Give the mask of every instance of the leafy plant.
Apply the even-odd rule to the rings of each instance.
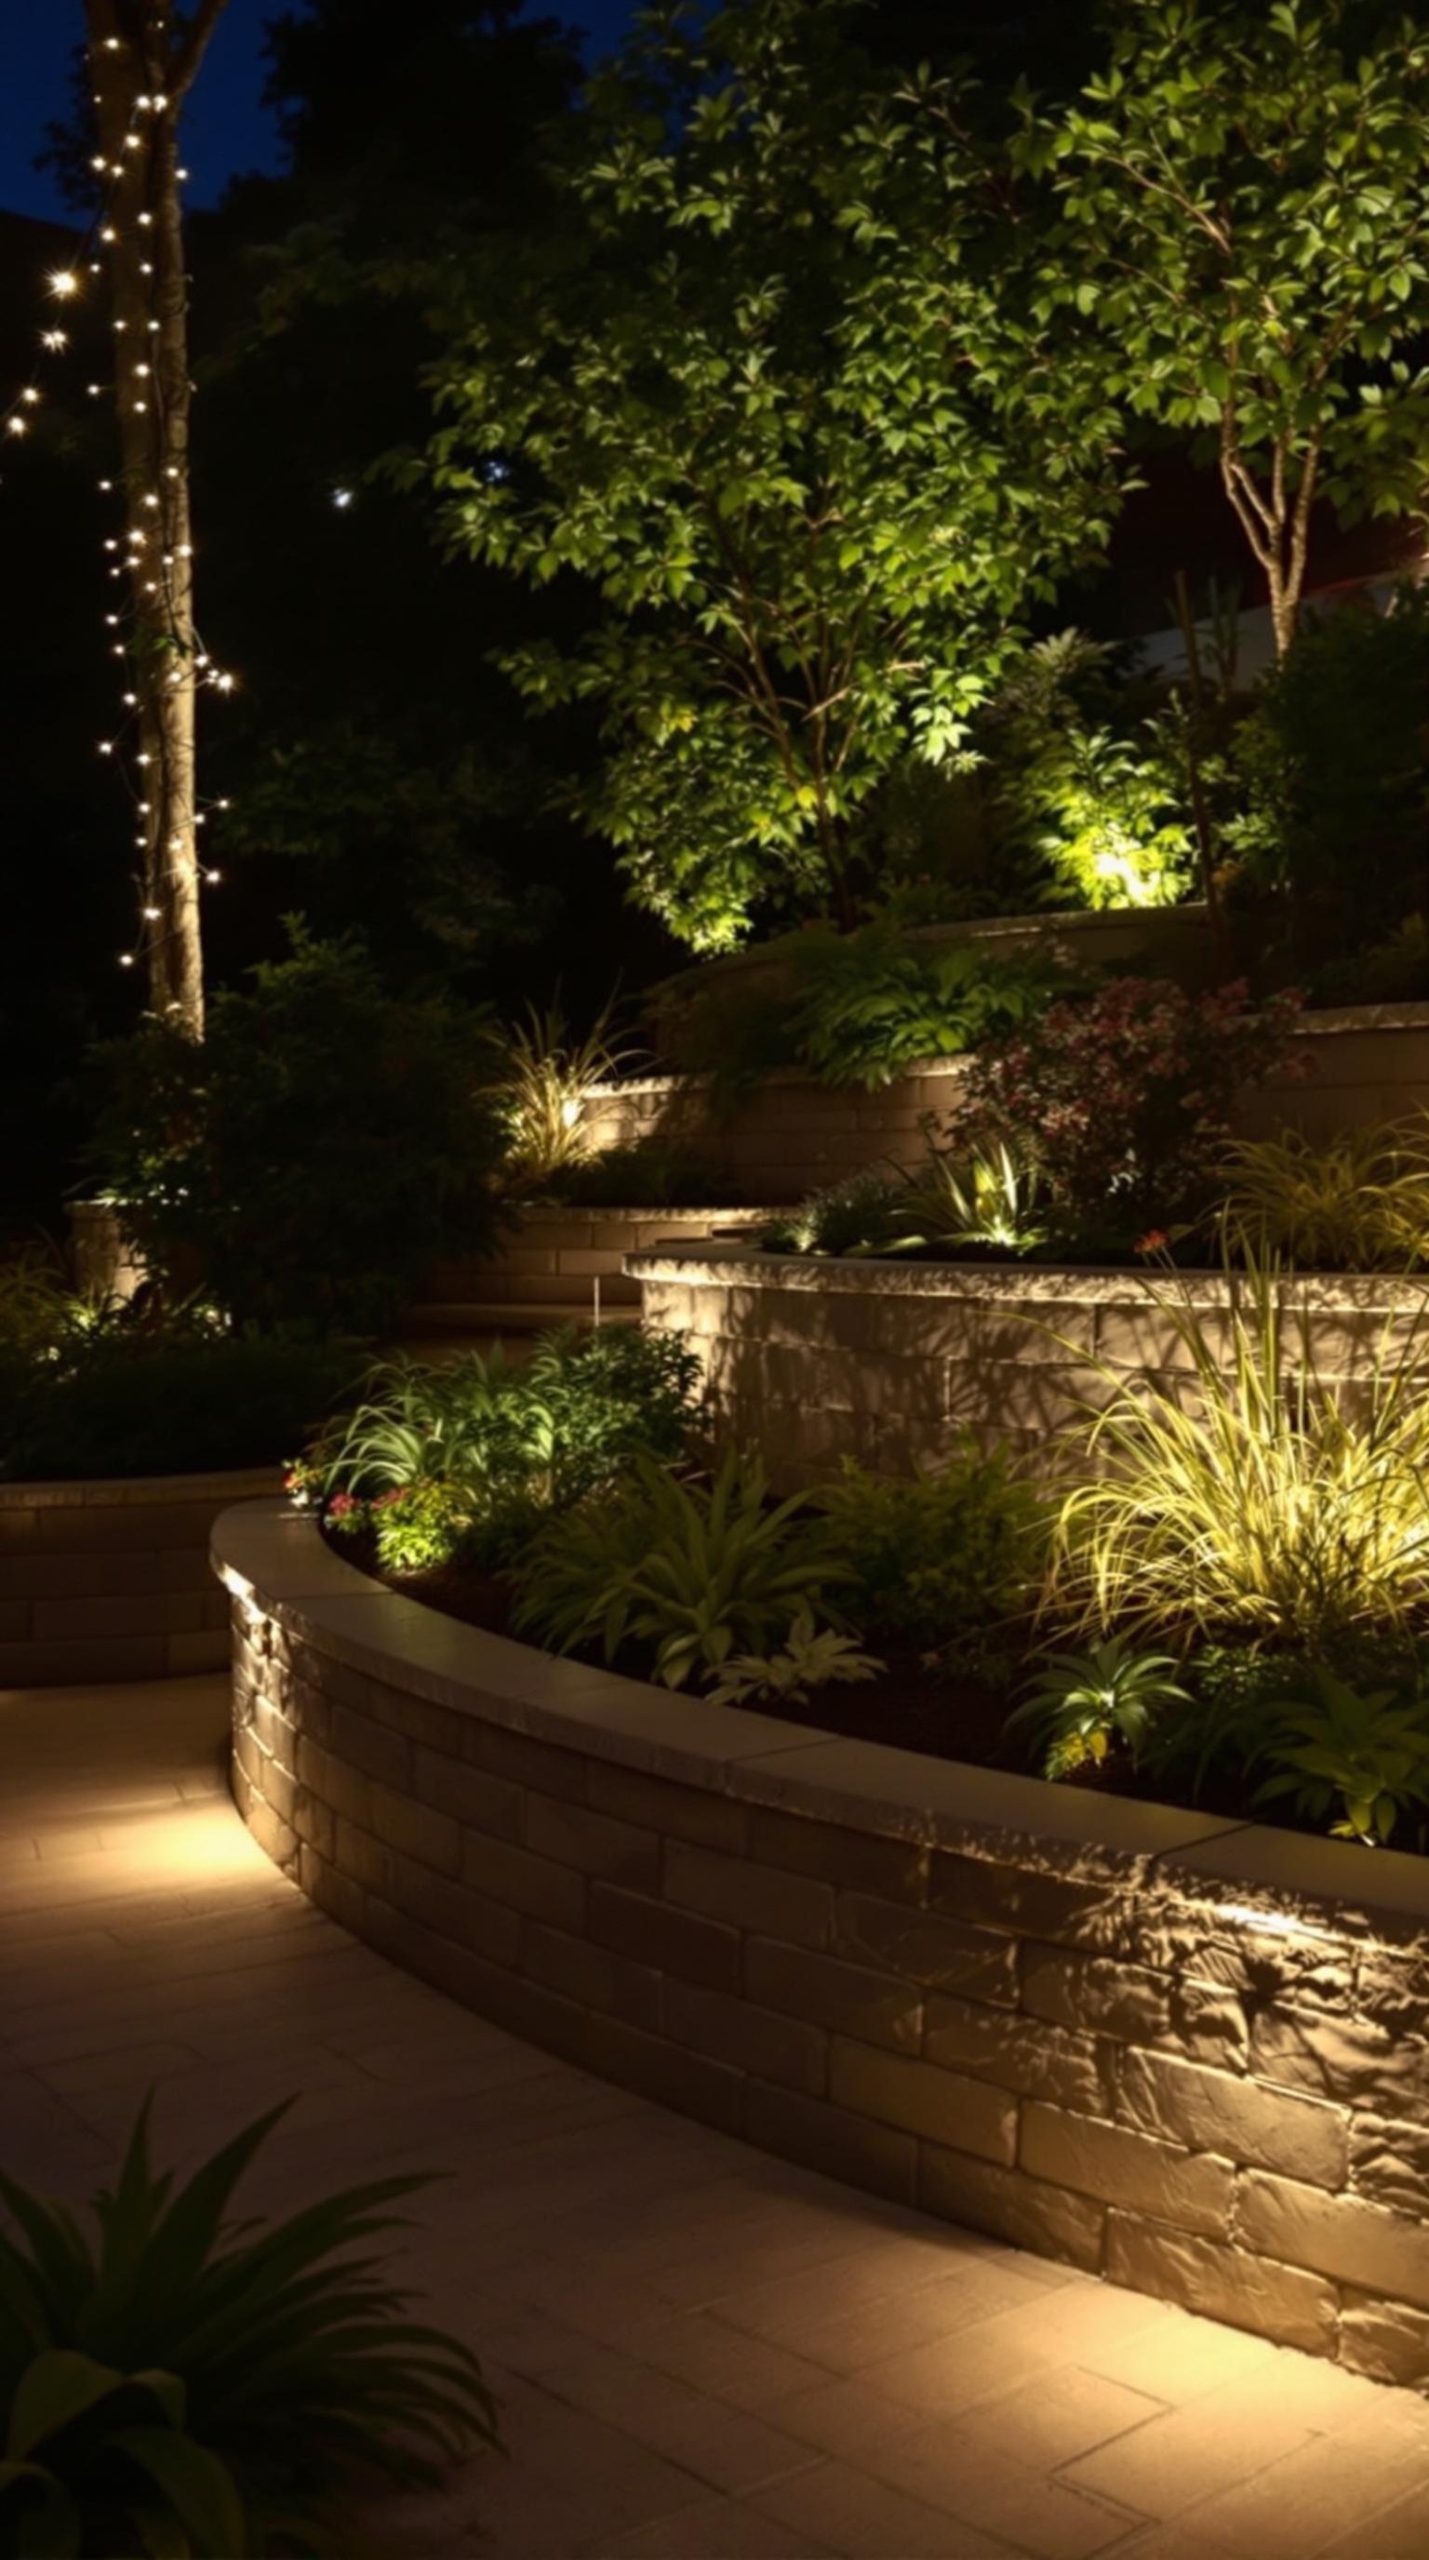
[[[876,1477],[846,1460],[840,1478],[821,1495],[833,1547],[848,1576],[850,1610],[878,1639],[921,1648],[954,1648],[1014,1620],[1029,1604],[1043,1559],[1045,1512],[1037,1494],[1003,1451],[983,1452],[969,1432],[938,1472],[897,1480]]]
[[[1130,1237],[1199,1207],[1229,1138],[1232,1105],[1240,1090],[1271,1075],[1283,1062],[1299,1005],[1292,995],[1254,1006],[1238,983],[1195,998],[1168,981],[1128,978],[1112,982],[1081,1003],[1056,1003],[1028,1030],[982,1050],[970,1060],[947,1136],[952,1153],[1003,1144],[1044,1171],[1049,1228],[1067,1238],[1120,1221]]]
[[[375,2275],[369,2243],[399,2225],[388,2208],[425,2181],[398,2177],[339,2193],[266,2230],[226,2221],[235,2187],[285,2107],[262,2116],[179,2185],[150,2166],[147,2104],[138,2119],[115,2184],[92,2198],[93,2237],[73,2213],[0,2174],[0,2192],[15,2230],[0,2234],[0,2395],[7,2413],[7,2459],[0,2466],[0,2541],[37,2560],[85,2551],[240,2556],[280,2547],[310,2554],[350,2548],[374,2472],[403,2487],[436,2486],[444,2466],[480,2444],[499,2444],[495,2410],[475,2356],[450,2335],[408,2320],[404,2295]]]
[[[760,1236],[765,1250],[836,1257],[855,1252],[885,1249],[898,1233],[898,1210],[907,1193],[907,1179],[892,1169],[871,1168],[815,1194],[789,1216],[771,1220]]]
[[[995,790],[1016,831],[1024,835],[1079,905],[1091,908],[1169,905],[1190,888],[1192,847],[1180,779],[1155,722],[1144,718],[1131,735],[1114,726],[1119,707],[1108,679],[1111,650],[1073,629],[1032,644],[998,694],[987,728],[995,763]]]
[[[1243,1268],[1228,1264],[1229,1307],[1206,1319],[1186,1292],[1152,1289],[1148,1303],[1174,1345],[1170,1379],[1099,1367],[1105,1396],[1067,1436],[1078,1479],[1060,1503],[1050,1597],[1086,1622],[1228,1641],[1259,1639],[1314,1655],[1365,1630],[1410,1631],[1429,1605],[1429,1404],[1423,1381],[1429,1349],[1422,1317],[1396,1342],[1388,1330],[1365,1374],[1346,1383],[1318,1372],[1308,1310],[1272,1263],[1248,1253]]]
[[[19,1346],[0,1340],[0,1475],[24,1480],[163,1474],[274,1463],[312,1430],[352,1384],[361,1358],[352,1343],[295,1332],[233,1332],[201,1305],[158,1312],[135,1303],[98,1310],[80,1301],[57,1339]]]
[[[370,1370],[361,1401],[322,1434],[303,1473],[332,1514],[340,1502],[350,1525],[372,1525],[383,1564],[410,1573],[446,1563],[462,1550],[497,1561],[546,1511],[565,1507],[611,1479],[634,1451],[677,1457],[694,1419],[700,1373],[698,1359],[675,1337],[620,1328],[582,1335],[566,1329],[541,1337],[524,1367],[512,1367],[500,1347],[431,1366],[404,1356]]]
[[[1044,1185],[1041,1168],[998,1139],[986,1153],[976,1150],[961,1163],[931,1150],[926,1163],[894,1205],[892,1223],[896,1231],[884,1249],[892,1251],[945,1247],[985,1246],[1021,1255],[1046,1242],[1046,1228],[1038,1213]]]
[[[652,1649],[656,1676],[671,1688],[683,1687],[693,1674],[719,1675],[734,1653],[767,1655],[788,1633],[801,1609],[835,1619],[829,1596],[847,1578],[822,1523],[800,1495],[771,1506],[763,1463],[730,1450],[711,1483],[687,1482],[648,1457],[637,1456],[617,1487],[546,1527],[516,1566],[517,1625],[563,1653],[598,1639],[608,1662],[628,1643]]]
[[[373,963],[354,942],[317,943],[293,926],[291,956],[253,971],[251,987],[215,997],[202,1045],[159,1021],[97,1053],[107,1084],[96,1147],[103,1179],[148,1270],[168,1275],[196,1265],[205,1290],[236,1322],[370,1333],[385,1327],[439,1251],[489,1244],[498,1223],[491,1183],[501,1149],[499,1115],[479,1079],[477,1026],[442,999],[400,999],[387,994]]]
[[[1028,1729],[1035,1737],[1048,1779],[1060,1779],[1088,1763],[1101,1764],[1117,1739],[1125,1745],[1135,1765],[1154,1719],[1165,1706],[1189,1703],[1187,1690],[1173,1676],[1179,1667],[1175,1657],[1162,1653],[1136,1653],[1125,1639],[1114,1634],[1082,1653],[1055,1652],[1045,1656],[1028,1694],[1009,1719],[1009,1730]]]
[[[791,1623],[782,1649],[770,1655],[741,1654],[727,1658],[717,1684],[709,1692],[710,1703],[740,1705],[769,1697],[787,1704],[806,1704],[810,1690],[834,1683],[858,1683],[874,1678],[887,1666],[860,1650],[855,1639],[832,1628],[817,1628],[811,1608],[801,1606]]]
[[[1066,982],[1066,972],[1039,955],[1004,957],[990,954],[973,942],[921,942],[881,921],[846,936],[810,930],[793,946],[787,1002],[793,1057],[827,1085],[879,1089],[924,1060],[962,1054],[990,1037],[1036,1017]]]
[[[1303,1691],[1281,1701],[1273,1735],[1261,1754],[1275,1763],[1274,1772],[1258,1789],[1258,1804],[1289,1798],[1298,1813],[1321,1824],[1337,1805],[1341,1810],[1330,1826],[1331,1834],[1373,1846],[1387,1843],[1404,1815],[1429,1810],[1429,1704],[1420,1692],[1408,1697],[1388,1687],[1363,1692],[1322,1665],[1311,1675]]]
[[[1231,1227],[1302,1270],[1405,1270],[1429,1252],[1429,1118],[1421,1114],[1418,1124],[1348,1130],[1317,1146],[1297,1131],[1233,1146],[1226,1161],[1231,1183],[1220,1213]]]
[[[585,1037],[573,1036],[558,1000],[542,1011],[531,1004],[522,1020],[505,1033],[498,1091],[504,1114],[508,1149],[507,1179],[512,1187],[540,1188],[586,1161],[591,1149],[583,1119],[585,1105],[596,1087],[613,1079],[636,1053],[614,1036],[615,997],[610,998]]]

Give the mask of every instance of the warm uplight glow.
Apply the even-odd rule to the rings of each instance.
[[[1237,1901],[1220,1903],[1213,1906],[1218,1914],[1267,1934],[1328,1944],[1339,1943],[1333,1931],[1307,1923],[1291,1915]]]
[[[59,270],[51,273],[48,280],[49,290],[58,299],[69,299],[80,291],[79,277],[71,270]]]

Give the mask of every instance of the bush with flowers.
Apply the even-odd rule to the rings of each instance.
[[[1170,981],[1129,977],[1110,981],[1087,1000],[1053,1003],[1036,1024],[978,1052],[971,1061],[945,1139],[952,1152],[968,1155],[1004,1145],[1037,1164],[1043,1177],[1049,1224],[1059,1242],[1120,1240],[1131,1244],[1197,1215],[1207,1203],[1230,1137],[1237,1093],[1286,1068],[1301,999],[1289,991],[1255,1004],[1241,982],[1192,996]]]

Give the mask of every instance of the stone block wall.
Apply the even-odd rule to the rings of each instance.
[[[0,1485],[0,1688],[139,1679],[223,1669],[228,1659],[227,1610],[212,1581],[207,1551],[214,1520],[234,1500],[274,1490],[279,1472],[273,1468],[168,1478]]]
[[[1135,1272],[820,1260],[746,1253],[738,1244],[697,1247],[682,1256],[665,1247],[634,1259],[647,1326],[683,1332],[702,1360],[718,1438],[761,1450],[779,1487],[812,1484],[836,1472],[845,1456],[888,1476],[941,1462],[967,1425],[986,1441],[1038,1454],[1087,1407],[1101,1406],[1123,1376],[1146,1375],[1167,1383],[1191,1374],[1190,1351],[1158,1297],[1191,1310],[1212,1344],[1230,1339],[1228,1283],[1214,1275],[1188,1275],[1177,1285]],[[1429,1305],[1429,1286],[1384,1275],[1297,1282],[1286,1301],[1305,1308],[1304,1336],[1321,1379],[1352,1389],[1380,1359],[1400,1357]],[[1286,1341],[1300,1343],[1298,1320]]]
[[[881,1162],[916,1163],[924,1150],[924,1122],[943,1123],[955,1106],[963,1061],[933,1060],[878,1092],[824,1087],[789,1072],[772,1077],[744,1100],[728,1121],[710,1123],[700,1087],[666,1075],[596,1089],[585,1108],[585,1125],[596,1148],[628,1144],[663,1131],[700,1147],[727,1167],[740,1195],[753,1202],[795,1201]],[[1343,1131],[1406,1118],[1429,1106],[1429,1004],[1348,1009],[1309,1015],[1293,1041],[1291,1069],[1243,1096],[1237,1122],[1246,1136],[1272,1135],[1294,1127],[1319,1142]]]
[[[918,1758],[672,1697],[461,1628],[379,1590],[321,1547],[309,1524],[251,1508],[219,1523],[215,1554],[234,1594],[234,1789],[263,1847],[336,1920],[459,2001],[574,2062],[774,2153],[1374,2376],[1429,2389],[1429,1870],[1424,1862]]]

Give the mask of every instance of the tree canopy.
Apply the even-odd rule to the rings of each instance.
[[[1025,248],[1018,195],[977,142],[957,83],[875,71],[848,38],[845,0],[753,0],[702,27],[677,10],[661,14],[595,82],[564,162],[554,231],[482,275],[467,332],[438,371],[444,424],[433,453],[456,547],[542,587],[571,572],[599,601],[582,636],[509,652],[514,681],[537,708],[591,698],[601,709],[604,762],[579,799],[586,820],[617,847],[633,894],[699,951],[735,944],[773,894],[848,916],[870,853],[861,820],[879,783],[912,755],[937,766],[955,756],[1030,607],[1102,546],[1116,497],[1116,411],[1068,331],[1033,316],[1016,283]]]

